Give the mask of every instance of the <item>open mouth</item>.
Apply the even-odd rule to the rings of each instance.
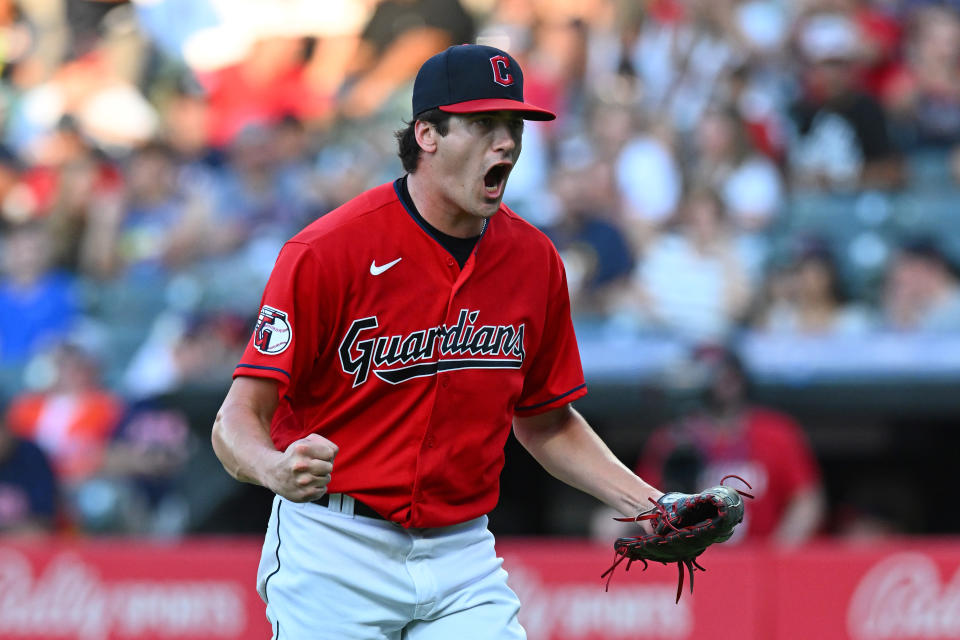
[[[511,169],[511,165],[507,163],[503,163],[492,166],[484,176],[484,186],[485,194],[490,198],[498,198],[502,196],[507,178]]]

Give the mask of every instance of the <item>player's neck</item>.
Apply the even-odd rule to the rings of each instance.
[[[469,238],[479,235],[483,230],[485,220],[481,217],[471,214],[463,210],[445,196],[442,191],[429,186],[429,178],[419,172],[407,175],[407,187],[411,198],[421,216],[432,226],[445,234],[459,238]]]

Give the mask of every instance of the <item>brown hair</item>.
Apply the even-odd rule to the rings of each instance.
[[[396,131],[394,135],[398,142],[398,155],[401,160],[404,170],[411,174],[415,172],[420,158],[421,150],[415,135],[415,124],[419,120],[432,124],[436,129],[440,136],[445,136],[449,131],[449,122],[452,114],[436,109],[430,109],[420,114],[410,121],[404,129]]]

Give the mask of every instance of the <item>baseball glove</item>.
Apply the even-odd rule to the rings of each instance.
[[[725,541],[730,538],[736,525],[742,521],[744,512],[742,496],[753,498],[751,494],[722,485],[730,477],[736,478],[752,489],[748,482],[738,476],[728,475],[721,479],[720,484],[695,494],[667,493],[655,502],[651,499],[654,507],[633,518],[617,518],[618,521],[633,522],[649,520],[654,533],[633,537],[621,537],[614,542],[615,558],[613,564],[600,577],[607,577],[607,589],[615,569],[627,559],[626,571],[637,560],[643,562],[646,571],[649,561],[677,564],[679,573],[676,602],[680,601],[684,580],[684,566],[689,573],[692,594],[695,570],[706,571],[696,560],[711,544]]]

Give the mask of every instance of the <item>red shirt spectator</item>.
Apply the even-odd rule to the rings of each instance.
[[[751,406],[747,401],[747,375],[735,354],[722,348],[710,346],[698,349],[694,354],[689,375],[700,381],[697,407],[673,423],[655,430],[642,452],[637,471],[645,480],[668,491],[694,492],[718,483],[725,475],[736,474],[750,483],[754,497],[747,506],[744,525],[738,528],[733,540],[768,540],[783,544],[800,544],[818,531],[824,509],[819,467],[800,425],[789,416],[772,410]]]
[[[209,95],[210,143],[217,148],[225,146],[248,125],[272,124],[291,114],[306,120],[329,109],[329,97],[322,96],[313,90],[304,72],[303,43],[298,38],[277,38],[263,39],[255,44],[243,62],[204,75],[200,78]]]
[[[676,489],[673,474],[684,475],[683,466],[699,467],[699,472],[694,471],[695,487],[702,488],[715,484],[726,474],[736,474],[749,481],[756,499],[749,502],[743,527],[738,528],[738,535],[746,539],[765,539],[775,534],[794,497],[817,488],[820,483],[820,472],[799,425],[789,416],[768,409],[750,408],[744,411],[735,430],[718,429],[715,421],[703,416],[693,416],[678,423],[658,429],[649,440],[636,470],[646,481],[669,490]]]

